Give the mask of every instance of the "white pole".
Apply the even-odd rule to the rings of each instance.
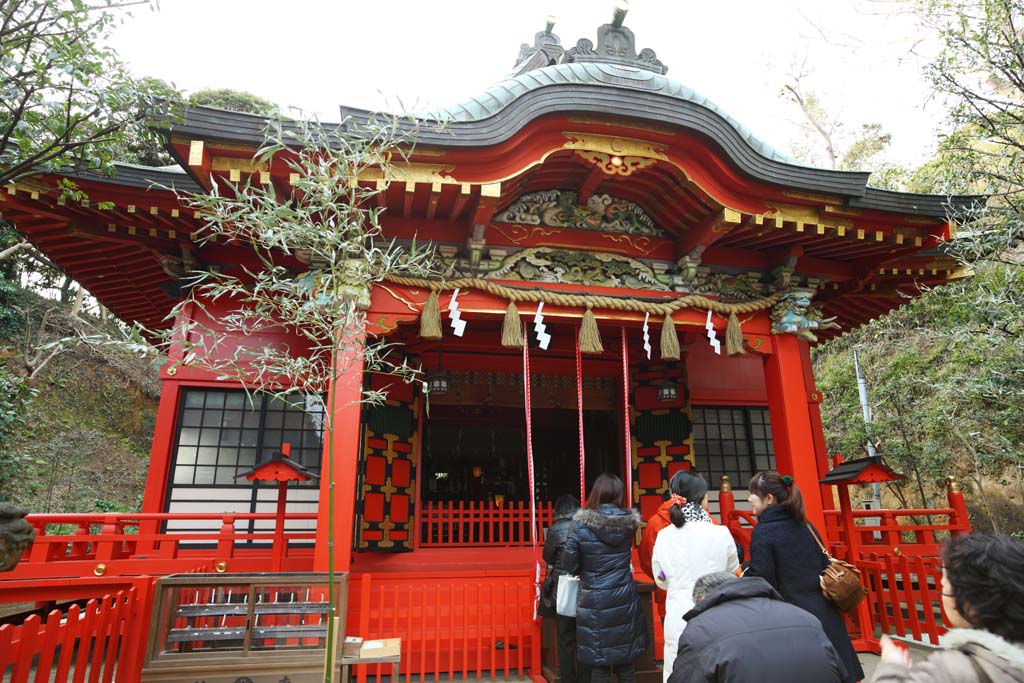
[[[866,381],[863,376],[860,368],[858,351],[855,347],[853,351],[857,384],[860,404],[862,409],[863,418],[867,435],[867,449],[869,457],[877,457],[877,453],[872,438],[871,431],[872,417],[867,395]],[[872,483],[872,490],[875,509],[881,509],[881,492],[879,483]]]

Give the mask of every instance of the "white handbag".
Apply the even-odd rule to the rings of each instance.
[[[569,617],[576,617],[577,611],[577,599],[580,581],[579,577],[566,574],[561,574],[558,579],[556,595],[556,611],[558,615]]]

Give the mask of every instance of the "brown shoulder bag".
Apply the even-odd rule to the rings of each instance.
[[[807,528],[824,555],[828,558],[829,564],[821,574],[819,581],[822,593],[826,600],[832,603],[842,612],[852,612],[866,596],[866,591],[861,583],[860,570],[853,565],[830,555],[813,529],[808,522]]]

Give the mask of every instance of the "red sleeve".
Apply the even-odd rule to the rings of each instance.
[[[658,533],[665,525],[664,521],[657,513],[648,520],[643,533],[641,542],[638,551],[638,558],[641,569],[649,576],[653,579],[652,560],[655,541]]]

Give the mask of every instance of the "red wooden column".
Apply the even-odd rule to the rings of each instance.
[[[818,462],[825,454],[816,452],[825,445],[815,437],[820,430],[820,419],[817,415],[813,385],[809,389],[806,378],[810,375],[810,357],[807,343],[790,334],[772,335],[773,352],[765,358],[765,376],[777,469],[782,473],[792,475],[803,493],[808,519],[824,534],[823,498],[821,488]]]
[[[175,431],[175,424],[178,412],[178,403],[180,395],[180,382],[174,380],[164,379],[162,383],[155,428],[151,450],[150,460],[141,511],[145,513],[161,513],[165,511],[165,498],[168,485],[169,470]]]
[[[335,572],[349,572],[351,564],[360,443],[360,424],[362,389],[363,359],[360,349],[366,338],[366,331],[361,329],[345,333],[344,347],[339,355],[339,373],[330,390],[327,405],[329,410],[333,400],[334,409],[333,413],[334,447],[332,452],[326,435],[320,473],[320,487],[314,560],[314,571],[327,571],[330,545],[329,525],[331,486],[330,466],[333,459],[334,481],[335,521],[333,554]]]
[[[169,483],[170,465],[178,412],[178,404],[180,396],[180,380],[171,378],[177,374],[183,353],[181,343],[186,323],[193,317],[194,303],[188,303],[175,322],[175,343],[168,349],[168,363],[161,371],[160,376],[162,384],[145,490],[141,508],[142,513],[161,513],[165,511],[165,499]]]

